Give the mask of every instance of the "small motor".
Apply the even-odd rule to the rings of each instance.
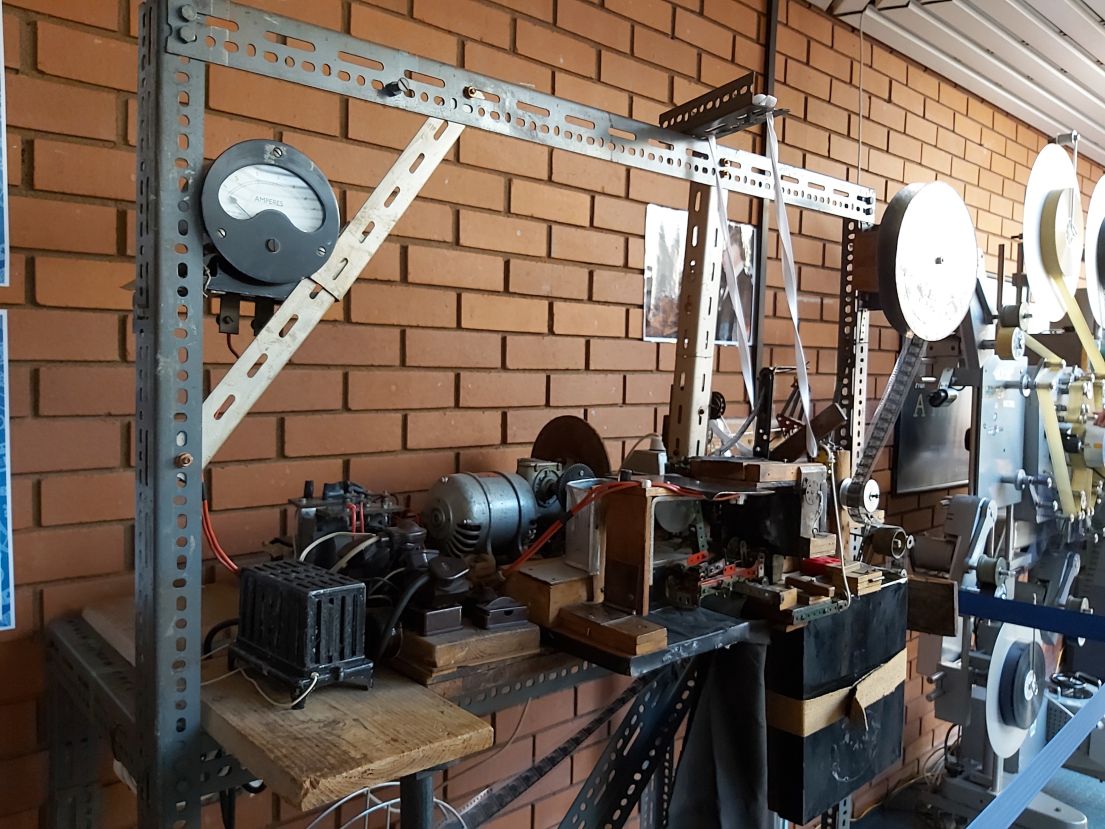
[[[578,463],[564,468],[558,463],[525,458],[518,461],[518,474],[493,472],[459,473],[441,478],[430,491],[423,519],[431,537],[449,554],[463,556],[490,553],[499,561],[512,561],[534,539],[540,523],[551,520],[562,512],[566,503],[568,482],[593,477],[591,468]]]

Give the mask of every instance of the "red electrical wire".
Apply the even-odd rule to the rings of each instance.
[[[568,519],[573,517],[597,499],[611,492],[640,487],[640,483],[635,481],[625,482],[621,481],[598,485],[592,488],[584,498],[569,511]],[[563,520],[553,522],[515,561],[503,568],[504,573],[510,574],[531,558],[561,529],[566,525]]]
[[[203,533],[214,556],[219,562],[231,572],[237,575],[240,571],[240,567],[235,563],[222,547],[218,540],[211,520],[207,500],[203,499],[202,504],[201,522]]]

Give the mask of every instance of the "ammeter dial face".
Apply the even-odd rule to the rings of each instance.
[[[307,233],[315,231],[322,225],[325,215],[325,209],[312,189],[298,176],[286,169],[269,165],[254,164],[237,169],[224,180],[219,187],[218,194],[219,203],[230,217],[245,221],[265,210],[275,210],[281,213],[298,229]]]
[[[322,267],[332,253],[338,236],[338,208],[332,189],[326,177],[310,159],[290,145],[266,140],[252,140],[235,145],[219,156],[211,166],[204,181],[201,200],[205,229],[220,257],[235,270],[248,279],[272,285],[284,285],[310,276]]]

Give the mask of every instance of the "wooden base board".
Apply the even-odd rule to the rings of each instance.
[[[584,603],[562,608],[556,630],[561,633],[582,640],[611,652],[630,655],[640,655],[660,651],[667,647],[667,629],[638,615],[627,614],[598,603]]]
[[[536,653],[540,647],[540,628],[528,621],[508,626],[489,629],[483,629],[467,624],[460,630],[426,636],[404,631],[399,657],[407,663],[423,666],[432,672],[438,670],[452,670],[459,667],[485,664],[505,659]]]

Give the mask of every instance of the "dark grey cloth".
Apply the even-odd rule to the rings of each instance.
[[[766,829],[770,817],[767,802],[767,740],[765,706],[764,668],[766,646],[743,643],[708,655],[703,684],[696,708],[689,723],[673,787],[668,824],[671,829]]]

